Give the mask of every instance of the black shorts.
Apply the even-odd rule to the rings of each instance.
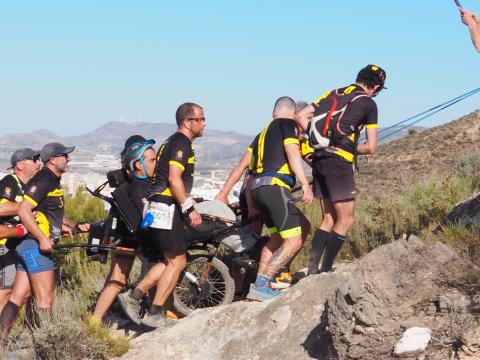
[[[327,198],[334,202],[349,200],[355,199],[356,192],[352,162],[351,164],[339,156],[334,154],[314,158],[312,163],[313,189],[315,197],[323,199]]]
[[[151,228],[147,231],[148,235],[148,239],[145,240],[148,251],[147,257],[150,259],[156,259],[161,258],[163,254],[167,254],[171,256],[175,256],[185,254],[187,247],[186,232],[185,225],[182,214],[181,214],[178,206],[176,206],[171,230]]]
[[[291,194],[289,190],[284,187],[273,185],[264,185],[252,190],[252,199],[270,233],[274,233],[278,232],[281,238],[286,238],[301,234],[300,220],[299,215],[300,211],[291,199]]]

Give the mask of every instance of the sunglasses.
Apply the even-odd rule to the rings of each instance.
[[[205,122],[206,120],[206,118],[204,117],[200,117],[202,118],[187,118],[187,120],[189,120],[194,121],[198,123],[199,122]]]
[[[63,157],[68,158],[69,156],[69,154],[67,153],[64,153],[56,155],[53,157]]]
[[[37,156],[30,157],[23,159],[26,160],[30,160],[34,162],[38,162],[40,160],[40,156],[39,155]]]

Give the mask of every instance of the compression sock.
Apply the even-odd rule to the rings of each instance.
[[[136,300],[141,300],[142,298],[145,294],[144,292],[137,288],[135,288],[130,294],[131,297]]]
[[[263,275],[259,274],[257,274],[257,277],[254,286],[259,287],[263,287],[267,285],[267,284],[270,280],[269,278]]]
[[[2,311],[0,316],[1,342],[4,347],[6,346],[7,342],[7,335],[14,324],[17,318],[19,311],[20,307],[9,300],[4,307]]]
[[[164,307],[159,305],[152,304],[148,310],[151,315],[162,314],[163,314],[164,310]]]
[[[335,258],[339,252],[345,241],[346,237],[335,232],[331,232],[329,236],[326,244],[325,253],[320,271],[321,272],[327,272],[331,270]]]
[[[312,239],[311,251],[308,268],[308,275],[314,275],[319,273],[319,263],[326,245],[330,232],[321,229],[317,229]]]

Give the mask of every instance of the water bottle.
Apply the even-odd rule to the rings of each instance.
[[[147,229],[149,227],[153,224],[154,218],[153,214],[151,212],[147,212],[142,220],[141,225],[140,223],[140,228],[143,230]]]

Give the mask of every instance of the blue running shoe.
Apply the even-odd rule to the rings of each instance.
[[[269,286],[268,285],[260,287],[258,287],[253,284],[251,284],[249,292],[246,299],[258,301],[263,301],[268,300],[282,294],[281,291],[273,289]]]

